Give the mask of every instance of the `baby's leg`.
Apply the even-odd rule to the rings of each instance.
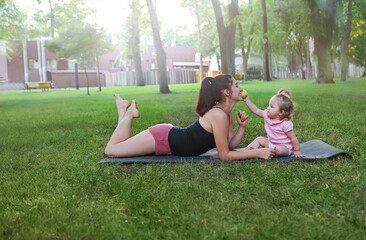
[[[275,149],[276,151],[276,156],[288,156],[289,154],[289,149],[286,147],[282,145],[276,145]]]
[[[255,140],[246,147],[243,149],[247,150],[258,149],[260,147],[268,148],[268,146],[269,140],[267,138],[263,137],[257,137]]]

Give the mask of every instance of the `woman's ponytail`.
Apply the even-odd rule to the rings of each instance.
[[[196,111],[198,115],[202,116],[209,110],[214,106],[213,94],[212,89],[213,91],[214,78],[210,77],[205,77],[202,81],[200,91],[199,89],[199,94],[197,103],[196,107]]]
[[[204,78],[202,82],[196,107],[196,111],[199,116],[202,116],[218,103],[222,102],[223,98],[222,91],[226,89],[230,90],[233,81],[233,77],[228,74],[219,74],[215,78],[209,77]]]

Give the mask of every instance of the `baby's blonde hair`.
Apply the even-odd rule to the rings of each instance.
[[[291,98],[291,93],[287,90],[283,88],[281,88],[274,97],[276,97],[279,101],[280,109],[282,113],[281,119],[282,119],[286,118],[290,120],[292,118],[294,111],[294,103],[291,101],[290,96]]]

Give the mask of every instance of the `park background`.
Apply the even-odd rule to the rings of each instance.
[[[123,1],[121,19],[113,18],[114,30],[106,28],[99,19],[103,17],[98,9],[98,2],[78,0],[70,1],[34,1],[28,10],[18,5],[21,1],[0,0],[0,36],[6,67],[17,58],[23,62],[20,76],[23,89],[9,90],[13,86],[8,77],[1,78],[0,106],[0,238],[9,239],[137,239],[314,239],[366,239],[366,204],[365,85],[364,71],[365,67],[365,1],[338,1],[326,0],[293,1],[289,0],[273,1],[171,1],[181,9],[185,9],[183,18],[165,1]],[[127,99],[137,99],[142,117],[133,122],[133,135],[159,122],[170,122],[183,128],[198,118],[194,111],[201,79],[205,75],[204,60],[218,63],[214,72],[207,71],[207,76],[223,72],[235,75],[241,87],[248,91],[253,101],[261,108],[265,108],[271,96],[280,88],[286,88],[292,92],[296,107],[294,122],[296,134],[301,143],[316,138],[351,153],[351,157],[344,156],[316,161],[299,161],[288,163],[271,162],[238,164],[204,164],[96,165],[104,156],[104,148],[117,122],[113,93],[117,92]],[[47,69],[47,61],[32,70],[40,77],[34,81],[46,81],[41,76],[48,71],[57,71],[57,66],[79,66],[80,88],[57,87],[48,91],[24,89],[30,62],[16,46],[23,46],[32,40],[57,56],[53,69]],[[104,74],[97,64],[103,61],[102,56],[112,50],[118,45],[118,57],[112,61],[129,78],[130,86],[115,85],[105,88],[99,78]],[[195,68],[170,69],[164,48],[187,45],[195,51]],[[145,77],[148,73],[138,66],[143,52],[148,48],[144,39],[154,48],[156,85],[150,85]],[[249,125],[240,145],[244,147],[259,135],[265,135],[262,120],[249,113]],[[170,82],[173,71],[184,73],[193,72],[193,81],[180,84]],[[262,63],[255,66],[243,66],[254,55]],[[34,60],[40,63],[42,55],[37,49]],[[282,78],[277,74],[281,71],[287,72],[288,77]],[[244,104],[239,103],[235,109],[247,110]],[[96,79],[93,86],[84,75]],[[68,81],[74,82],[76,74],[70,74]],[[171,19],[188,19],[177,24]],[[257,79],[252,79],[251,70],[255,71]],[[74,69],[60,70],[74,73]],[[5,73],[5,68],[1,65],[1,73]]]

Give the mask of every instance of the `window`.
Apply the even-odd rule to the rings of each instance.
[[[151,63],[151,68],[152,70],[155,69],[155,60],[152,60]]]
[[[28,67],[29,69],[33,69],[38,68],[38,62],[34,59],[28,59]]]
[[[109,63],[110,69],[117,69],[117,68],[116,64],[114,60],[110,60]]]
[[[68,61],[68,70],[74,70],[75,69],[75,65],[76,61],[72,60],[70,61]]]
[[[48,59],[46,60],[47,68],[48,69],[56,69],[57,65],[57,61],[54,59]]]

